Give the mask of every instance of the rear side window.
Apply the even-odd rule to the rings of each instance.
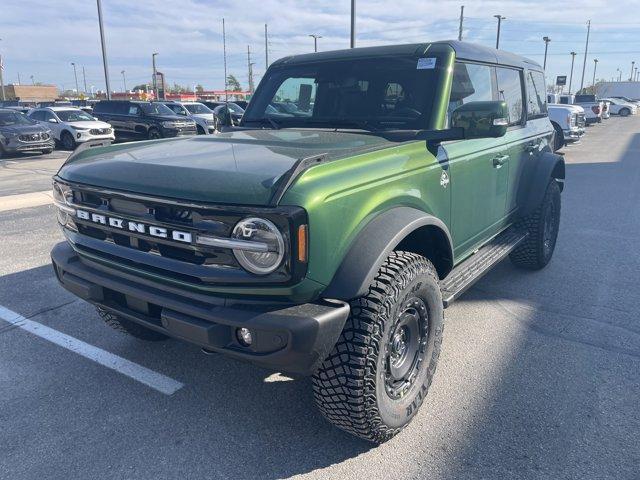
[[[527,82],[527,96],[528,100],[527,107],[527,113],[529,119],[541,118],[547,116],[547,100],[545,92],[545,86],[544,77],[541,72],[529,71],[526,76]]]
[[[450,114],[459,107],[470,102],[479,101],[490,101],[494,100],[493,90],[492,67],[484,65],[456,62],[454,71],[451,94],[448,109],[448,113]]]
[[[113,110],[113,103],[109,102],[98,102],[94,107],[94,112],[97,113],[111,113]]]
[[[522,124],[524,102],[523,101],[523,93],[521,75],[519,70],[498,67],[496,70],[497,78],[498,96],[499,100],[504,100],[507,104],[509,115],[509,126]]]

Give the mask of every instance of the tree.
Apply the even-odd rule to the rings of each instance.
[[[233,74],[229,74],[227,78],[227,86],[228,90],[233,91],[242,91],[241,85],[237,79]]]
[[[135,91],[140,91],[138,90],[146,91],[149,89],[149,85],[147,84],[138,84],[140,85],[135,85],[132,90]]]
[[[200,84],[197,84],[195,87],[196,92],[200,92],[199,93],[204,91],[204,87]]]

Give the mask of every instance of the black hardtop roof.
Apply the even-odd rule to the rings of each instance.
[[[139,100],[118,99],[112,100],[107,100],[105,99],[100,101],[96,103],[136,103],[140,104],[145,103],[152,103],[151,101]]]
[[[454,50],[457,59],[481,62],[523,68],[529,68],[542,71],[542,67],[536,62],[525,57],[509,52],[480,45],[473,43],[454,40],[445,41],[366,47],[305,54],[285,57],[273,63],[273,65],[288,65],[308,63],[330,60],[346,60],[362,58],[406,55],[425,56],[428,52],[439,53]]]

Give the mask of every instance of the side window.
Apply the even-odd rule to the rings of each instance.
[[[35,111],[28,116],[34,120],[41,121],[45,120],[44,119],[41,111]]]
[[[561,96],[559,104],[560,103],[561,104],[569,104],[568,97],[562,97]]]
[[[129,115],[140,115],[140,108],[137,106],[139,105],[131,104],[128,106],[127,113]]]
[[[527,82],[527,96],[528,100],[527,107],[528,118],[532,119],[544,117],[547,115],[547,99],[545,96],[545,83],[543,74],[540,72],[529,71],[526,76]]]
[[[53,114],[49,111],[43,111],[42,113],[44,122],[45,121],[48,121],[55,118]]]
[[[290,116],[294,116],[298,115],[305,116],[310,116],[315,103],[317,84],[314,78],[295,78],[291,77],[286,79],[279,87],[272,100],[272,105],[279,114]],[[268,108],[266,113],[270,113]]]
[[[496,70],[497,76],[498,98],[506,102],[509,114],[509,126],[518,125],[522,124],[524,102],[523,101],[523,93],[521,76],[521,72],[518,70],[498,67]]]
[[[449,113],[462,105],[474,101],[489,101],[494,100],[492,81],[492,67],[484,65],[456,62],[454,71],[451,94],[449,104]]]

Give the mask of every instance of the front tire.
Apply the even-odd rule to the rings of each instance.
[[[160,341],[167,340],[169,337],[163,334],[144,327],[143,326],[129,320],[113,314],[97,306],[97,312],[107,325],[117,331],[131,335],[136,338],[147,341]]]
[[[61,141],[62,147],[66,150],[75,150],[76,146],[76,142],[72,134],[66,131],[64,131],[61,136]]]
[[[557,180],[552,179],[548,185],[542,202],[534,212],[519,222],[520,227],[528,230],[529,236],[509,255],[512,262],[516,267],[532,270],[538,270],[544,268],[550,261],[554,252],[559,228],[561,205],[561,194]]]
[[[554,132],[555,130],[553,151],[556,152],[562,148],[564,146],[565,142],[564,138],[564,134],[562,130],[557,124],[553,123],[554,130]]]
[[[363,439],[377,443],[385,442],[401,431],[413,418],[425,398],[435,372],[441,346],[443,330],[443,303],[436,270],[429,260],[414,253],[398,251],[390,254],[364,296],[351,301],[351,313],[336,345],[313,377],[314,398],[319,410],[334,425]]]
[[[157,128],[153,127],[148,130],[148,139],[151,140],[163,138],[161,133]]]

